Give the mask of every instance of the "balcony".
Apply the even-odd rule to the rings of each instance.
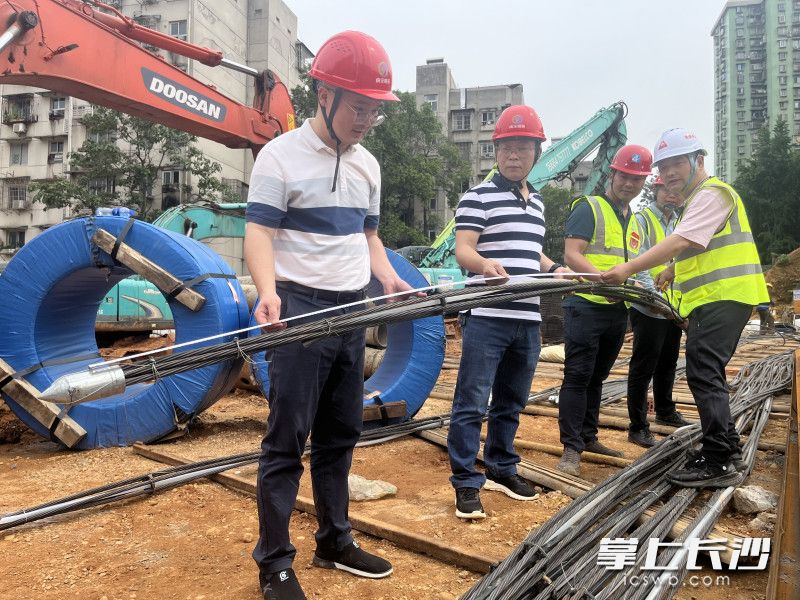
[[[65,115],[65,108],[59,108],[57,109],[51,109],[49,112],[49,120],[53,121],[54,120],[63,119]]]
[[[3,111],[2,122],[7,125],[13,126],[12,125],[20,123],[27,125],[38,121],[38,116],[34,113],[30,107],[17,107],[13,106]]]

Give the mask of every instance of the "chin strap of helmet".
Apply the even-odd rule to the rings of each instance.
[[[328,130],[329,134],[336,144],[336,163],[331,191],[335,193],[337,183],[341,157],[340,148],[341,142],[334,130],[333,123],[333,119],[342,97],[342,90],[339,88],[335,88],[333,99],[330,107],[330,111],[326,111],[325,107],[321,107],[322,115]]]

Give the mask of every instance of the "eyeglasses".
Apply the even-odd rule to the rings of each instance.
[[[527,156],[535,153],[536,149],[536,144],[529,144],[511,145],[500,143],[502,144],[497,144],[496,151],[499,153],[503,153],[507,155],[515,154],[518,156]]]
[[[374,127],[380,124],[385,120],[385,116],[381,112],[383,106],[381,103],[378,107],[369,109],[359,106],[355,106],[345,101],[341,103],[353,112],[353,121],[355,126],[364,125],[368,125]]]

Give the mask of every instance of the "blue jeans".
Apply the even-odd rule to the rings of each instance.
[[[512,446],[519,423],[519,414],[527,402],[534,373],[541,347],[539,322],[475,316],[468,316],[463,331],[461,360],[455,392],[451,422],[448,434],[448,450],[452,473],[450,480],[455,488],[481,488],[485,482],[485,476],[474,468],[479,447],[482,420],[488,409],[488,427],[484,450],[484,463],[489,471],[500,478],[516,474],[516,465],[521,459]],[[493,399],[489,406],[489,391]]]

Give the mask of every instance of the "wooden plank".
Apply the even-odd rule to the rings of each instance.
[[[557,490],[573,498],[580,496],[593,487],[592,483],[545,466],[522,460],[517,466],[517,471],[520,476],[534,483],[550,489]],[[445,433],[429,430],[419,432],[415,435],[442,447],[447,448],[447,439]],[[478,453],[477,459],[482,461],[483,455],[482,447]]]
[[[798,584],[800,569],[798,562],[798,544],[800,544],[800,444],[797,439],[800,426],[800,349],[794,354],[794,376],[792,392],[791,415],[787,436],[784,475],[778,510],[778,519],[775,530],[775,537],[770,560],[770,568],[766,594],[766,598],[772,600],[793,600],[800,597],[800,588]]]
[[[405,549],[425,554],[443,562],[479,573],[487,573],[497,562],[485,556],[466,549],[439,542],[408,531],[399,526],[377,520],[350,510],[349,519],[353,529],[380,538],[385,539]],[[135,453],[155,461],[172,465],[183,465],[193,462],[176,455],[158,450],[137,442],[133,447]],[[209,476],[209,478],[230,488],[252,496],[256,494],[255,484],[248,479],[234,475],[223,474]],[[295,505],[296,510],[316,515],[313,499],[298,495]]]
[[[183,283],[171,274],[123,242],[120,246],[116,255],[116,260],[154,284],[166,296]],[[174,298],[191,310],[196,312],[203,306],[205,299],[202,295],[192,289],[183,289]],[[98,229],[92,238],[92,242],[109,254],[113,251],[116,240],[115,236],[102,229]]]
[[[397,402],[384,403],[386,413],[389,418],[398,418],[406,416],[407,409],[405,401],[397,401]],[[383,417],[380,406],[374,405],[367,405],[365,404],[363,408],[363,422],[381,420]]]
[[[70,417],[65,414],[56,425],[61,409],[55,404],[41,400],[39,390],[27,381],[23,379],[13,379],[3,387],[3,391],[18,404],[22,407],[38,422],[48,430],[53,429],[52,434],[68,448],[74,448],[87,434],[86,430]],[[15,370],[7,363],[0,358],[0,378],[4,378],[13,374]]]

